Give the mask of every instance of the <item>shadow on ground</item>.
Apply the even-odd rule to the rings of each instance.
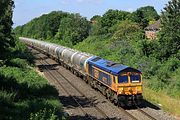
[[[77,100],[75,101],[78,101],[83,108],[92,107],[97,104],[99,103],[94,101],[98,100],[94,98],[87,99],[83,97],[71,96],[73,97],[69,96],[60,96],[59,98],[64,107],[69,108],[74,108],[74,109],[80,106],[73,100],[73,98]],[[81,116],[79,115],[70,115],[68,119],[69,120],[89,120],[90,118],[94,120],[107,120],[106,118],[102,118],[98,119],[97,117],[88,115]],[[109,118],[112,120],[119,120],[121,119],[115,118]]]
[[[91,120],[89,119],[96,120],[107,120],[107,118],[101,118],[97,119],[99,118],[93,116],[89,116],[91,118],[88,118],[88,116],[74,116],[70,116],[68,120]],[[112,120],[120,120],[122,119],[114,118],[109,118]]]
[[[60,96],[59,98],[64,107],[68,108],[72,108],[79,107],[79,105],[75,102],[78,101],[82,107],[89,107],[96,106],[99,102],[98,103],[96,98],[88,98],[88,99],[84,97],[78,96]]]
[[[123,107],[124,109],[129,110],[133,109],[137,109],[137,107],[140,108],[150,108],[156,110],[160,110],[160,107],[156,106],[158,105],[155,105],[152,103],[144,99],[143,100],[142,104],[137,106],[135,105],[128,107]]]
[[[58,92],[54,87],[47,84],[39,84],[34,83],[34,85],[27,84],[29,83],[27,82],[18,80],[15,78],[11,76],[12,77],[4,76],[4,75],[0,73],[0,119],[7,120],[11,119],[12,120],[16,120],[16,119],[20,120],[29,119],[31,113],[35,113],[46,108],[47,109],[51,109],[53,110],[55,106],[52,105],[51,102],[58,101]],[[61,107],[60,105],[58,109]]]
[[[138,107],[144,108],[148,107],[156,110],[160,110],[160,107],[156,106],[158,105],[155,105],[152,103],[144,99],[143,102],[144,103],[140,106]]]
[[[58,68],[56,68],[60,65],[58,64],[51,64],[49,65],[37,65],[37,66],[41,72],[42,71],[53,70],[58,70]]]

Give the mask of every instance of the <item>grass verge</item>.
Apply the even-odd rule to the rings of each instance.
[[[61,119],[63,118],[62,113],[62,105],[59,100],[58,95],[58,91],[52,86],[48,84],[47,80],[46,80],[40,76],[38,74],[35,70],[28,66],[28,63],[24,60],[17,58],[19,59],[11,60],[2,66],[0,68],[0,119],[11,120],[20,120],[37,119],[56,120]]]
[[[162,91],[155,91],[149,88],[148,89],[145,85],[144,89],[144,93],[143,94],[144,98],[152,102],[153,103],[157,104],[161,104],[161,108],[176,116],[180,116],[180,100],[173,98],[169,96]]]

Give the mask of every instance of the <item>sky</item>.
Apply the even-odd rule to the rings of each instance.
[[[42,14],[46,14],[51,12],[52,11],[62,11],[74,13],[80,13],[82,16],[87,18],[88,19],[89,19],[95,15],[103,15],[106,11],[110,9],[114,9],[123,10],[131,12],[136,10],[138,8],[146,6],[154,6],[154,7],[160,15],[161,10],[165,7],[165,4],[167,4],[169,0],[14,0],[15,2],[15,6],[14,10],[13,19],[14,24],[13,27],[14,27],[25,24],[26,23],[33,19],[33,18],[41,16]]]

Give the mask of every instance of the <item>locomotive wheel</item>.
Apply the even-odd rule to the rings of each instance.
[[[106,98],[109,99],[110,99],[111,95],[111,90],[110,89],[106,89]]]
[[[66,65],[65,66],[65,67],[68,71],[68,66]]]
[[[102,92],[105,97],[106,95],[106,88],[102,86],[102,90],[103,88]]]
[[[87,81],[86,77],[84,76],[83,75],[83,80],[86,81]]]
[[[94,88],[93,81],[93,79],[91,77],[90,84],[92,88]]]
[[[111,92],[110,101],[113,102],[114,100],[114,92]]]
[[[75,76],[80,77],[80,75],[77,71],[77,75]]]
[[[91,84],[91,80],[87,80],[87,83],[90,85]]]
[[[71,70],[72,74],[74,70],[73,69],[72,67]]]
[[[97,89],[97,83],[94,79],[93,84],[94,89]]]
[[[88,78],[89,77],[85,78],[87,77],[84,77],[85,82],[88,83]]]
[[[118,100],[116,98],[113,102],[115,106],[118,106]]]
[[[74,75],[77,76],[77,74],[75,70],[74,71]]]

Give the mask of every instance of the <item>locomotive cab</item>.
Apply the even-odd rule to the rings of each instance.
[[[142,101],[142,76],[141,72],[122,72],[124,73],[120,73],[117,78],[118,80],[117,79],[118,87],[118,100],[121,105],[121,106],[125,106],[140,105]]]
[[[98,89],[109,98],[116,103],[117,103],[122,106],[129,106],[136,105],[140,105],[142,101],[142,74],[140,70],[127,66],[123,65],[119,63],[115,63],[111,61],[106,60],[99,57],[94,56],[89,59],[88,58],[87,66],[87,70],[88,80],[92,81],[92,85],[96,88]]]

